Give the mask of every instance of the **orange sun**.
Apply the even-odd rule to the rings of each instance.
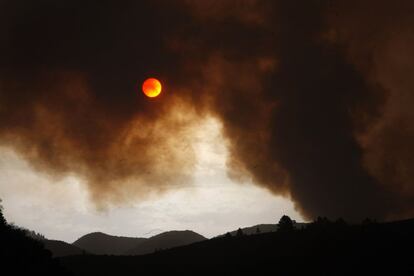
[[[144,94],[148,97],[152,98],[156,97],[160,94],[162,90],[162,86],[159,80],[158,80],[154,78],[149,78],[145,80],[142,86],[142,90]]]

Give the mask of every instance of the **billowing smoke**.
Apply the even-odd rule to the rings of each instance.
[[[197,160],[192,145],[192,134],[205,116],[213,116],[221,122],[223,133],[229,141],[228,171],[230,176],[240,180],[248,178],[276,193],[291,197],[304,216],[310,218],[320,215],[357,220],[369,216],[381,219],[414,216],[413,161],[413,89],[414,40],[411,16],[414,6],[410,1],[349,3],[336,4],[331,1],[122,1],[0,1],[0,73],[0,143],[13,148],[35,168],[54,177],[73,174],[83,179],[97,204],[118,203],[170,189],[178,185],[191,185],[192,170]],[[149,101],[135,88],[148,76],[158,77],[164,84],[164,93],[158,98]]]
[[[414,23],[414,19],[411,15],[414,11],[414,3],[410,1],[396,1],[392,3],[385,1],[365,1],[358,3],[343,3],[336,7],[335,17],[329,18],[334,24],[330,30],[332,40],[347,45],[346,53],[349,59],[363,76],[366,82],[370,84],[372,91],[377,94],[383,93],[383,100],[378,107],[377,119],[366,125],[366,129],[356,129],[356,137],[363,151],[363,166],[386,192],[392,203],[391,208],[387,210],[388,216],[410,217],[414,215],[413,209],[414,189],[412,182],[414,175],[414,163],[412,158],[414,150],[414,111],[412,107],[414,103],[414,81],[411,76],[414,71],[414,33],[411,27]],[[359,118],[357,123],[365,120]],[[375,11],[370,13],[369,9]]]

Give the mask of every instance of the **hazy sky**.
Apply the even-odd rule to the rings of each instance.
[[[196,134],[194,146],[198,153],[198,163],[196,169],[194,186],[179,187],[162,195],[127,203],[120,206],[113,206],[103,211],[97,210],[89,200],[87,190],[76,177],[69,177],[59,180],[38,173],[9,149],[1,147],[0,162],[0,196],[3,200],[5,215],[8,221],[41,233],[48,238],[72,242],[82,235],[90,232],[99,231],[115,235],[148,237],[169,230],[193,230],[207,237],[212,237],[240,227],[263,223],[276,223],[284,213],[297,220],[301,220],[301,216],[294,210],[292,202],[287,199],[272,194],[265,189],[251,183],[236,183],[227,177],[225,168],[226,148],[218,123],[212,119],[206,119]]]

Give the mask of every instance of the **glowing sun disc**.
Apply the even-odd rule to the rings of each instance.
[[[152,98],[156,97],[160,94],[162,90],[162,86],[159,80],[158,80],[154,78],[149,78],[145,80],[142,86],[142,90],[144,94],[148,97]]]

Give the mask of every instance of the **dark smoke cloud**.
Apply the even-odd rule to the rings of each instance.
[[[150,102],[134,87],[150,75],[172,84],[179,78],[168,74],[180,65],[179,57],[171,53],[166,47],[165,42],[172,33],[179,32],[188,16],[180,16],[180,9],[170,12],[168,5],[160,7],[151,1],[139,3],[128,1],[114,5],[114,1],[37,1],[3,1],[1,10],[9,19],[5,23],[5,31],[2,37],[0,134],[3,142],[11,145],[36,168],[53,176],[59,176],[74,173],[86,181],[95,201],[100,204],[122,201],[132,197],[165,190],[167,186],[181,185],[189,182],[194,159],[188,132],[194,124],[195,110],[168,91],[158,100]]]
[[[367,1],[363,3],[338,3],[331,1],[152,1],[20,1],[1,1],[0,122],[0,142],[14,149],[37,169],[53,176],[76,175],[84,180],[98,206],[128,200],[191,183],[191,172],[196,161],[192,144],[192,133],[204,116],[214,116],[222,123],[223,133],[229,140],[228,175],[240,180],[246,177],[276,193],[291,197],[304,216],[311,218],[320,215],[357,220],[370,215],[381,219],[412,216],[414,191],[410,182],[413,178],[413,140],[412,83],[413,61],[412,4],[408,1],[395,2]],[[133,88],[148,76],[156,76],[165,83],[165,93],[153,102],[146,99]]]
[[[414,82],[411,76],[414,71],[414,33],[411,27],[414,23],[412,15],[414,11],[414,3],[410,1],[396,1],[391,3],[384,1],[375,2],[370,1],[352,4],[342,3],[336,7],[336,16],[329,19],[333,24],[330,32],[332,41],[347,44],[347,53],[349,58],[370,84],[377,86],[376,93],[381,88],[384,96],[384,101],[380,107],[380,113],[377,119],[373,121],[364,130],[358,130],[356,136],[363,150],[363,164],[366,169],[393,198],[394,202],[393,210],[389,212],[389,216],[410,217],[414,215],[413,210],[414,190],[412,185],[414,164],[412,156],[414,136],[414,112],[412,108],[414,101]],[[375,12],[368,15],[368,11],[374,7]]]

